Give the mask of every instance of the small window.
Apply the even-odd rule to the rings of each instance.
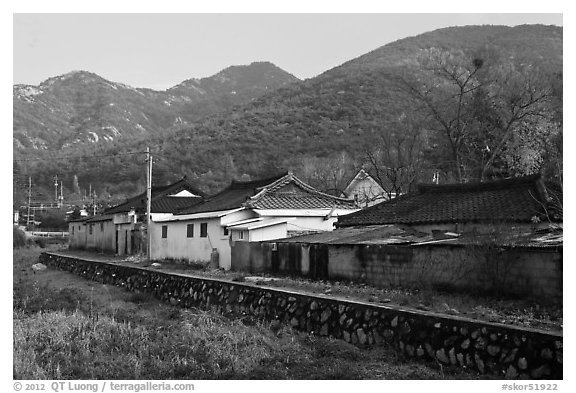
[[[223,234],[224,236],[228,236],[229,235],[229,231],[227,227],[223,227]]]
[[[200,226],[200,237],[207,237],[207,223],[201,223]]]
[[[244,231],[239,231],[239,239],[244,239]]]
[[[74,235],[74,228],[76,227],[72,226],[72,230],[71,234]]]
[[[100,231],[103,232],[104,228],[104,224],[102,221],[100,224]]]
[[[167,225],[163,225],[162,228],[162,238],[167,238],[168,229]]]
[[[187,237],[190,238],[194,237],[194,224],[187,224]]]

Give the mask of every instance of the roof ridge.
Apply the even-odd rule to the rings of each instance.
[[[278,189],[290,183],[290,182],[294,182],[298,186],[311,193],[326,198],[335,202],[341,202],[352,203],[355,201],[352,199],[342,198],[330,195],[317,190],[311,186],[305,183],[297,177],[292,173],[292,172],[288,172],[288,174],[269,185],[261,188],[259,192],[255,195],[249,198],[245,205],[249,206],[257,202],[270,192],[273,192]]]
[[[460,183],[442,184],[419,183],[417,186],[418,193],[433,192],[456,192],[460,191],[464,192],[475,191],[489,190],[503,188],[518,185],[523,185],[532,183],[535,184],[541,179],[541,174],[538,173],[521,177],[513,177],[483,182]]]

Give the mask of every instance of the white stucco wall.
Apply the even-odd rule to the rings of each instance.
[[[217,248],[219,255],[219,266],[227,270],[231,268],[231,252],[229,236],[224,234],[225,225],[237,221],[246,219],[255,215],[251,212],[246,210],[230,213],[221,217],[190,219],[179,221],[165,221],[153,222],[151,226],[152,247],[151,254],[151,259],[161,259],[166,258],[183,259],[189,261],[209,262],[211,257],[212,250]],[[187,224],[194,224],[194,237],[190,238],[187,237]],[[207,237],[200,237],[201,232],[200,228],[202,223],[207,223]],[[162,225],[168,226],[167,238],[162,239]]]

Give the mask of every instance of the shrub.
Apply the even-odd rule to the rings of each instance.
[[[13,248],[20,248],[25,246],[26,244],[26,236],[24,232],[15,226],[13,228]]]

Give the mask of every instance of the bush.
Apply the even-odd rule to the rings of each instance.
[[[26,244],[26,237],[25,232],[14,226],[13,229],[13,248],[20,248],[25,246]]]

